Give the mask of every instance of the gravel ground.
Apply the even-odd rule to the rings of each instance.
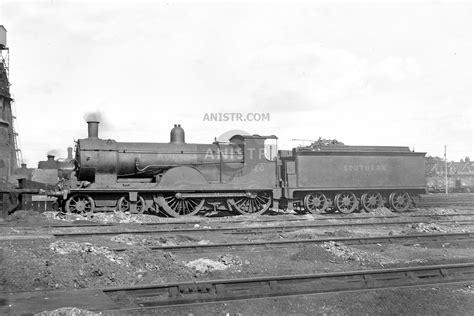
[[[176,260],[172,254],[158,251],[152,252],[144,248],[139,247],[118,253],[112,252],[106,247],[95,245],[91,243],[81,243],[61,240],[53,242],[46,240],[13,242],[2,246],[3,256],[0,271],[0,291],[28,291],[37,290],[95,288],[119,285],[147,283],[161,283],[194,278],[194,274],[180,262]]]
[[[462,226],[437,224],[434,220],[431,224],[421,223],[387,228],[379,227],[320,229],[303,229],[282,234],[271,233],[254,236],[218,234],[191,234],[141,235],[128,234],[70,239],[41,238],[21,240],[3,240],[0,246],[0,291],[26,291],[60,289],[76,289],[223,278],[236,278],[269,275],[310,273],[393,267],[474,261],[474,242],[437,243],[409,245],[397,244],[382,244],[351,246],[338,242],[262,250],[250,249],[242,251],[202,253],[184,253],[176,254],[160,251],[151,251],[148,247],[152,246],[219,243],[224,242],[363,236],[383,236],[387,235],[474,231],[471,226]],[[358,293],[353,296],[343,293],[327,295],[316,295],[279,299],[259,299],[249,303],[237,302],[207,305],[192,311],[183,308],[167,309],[166,313],[202,315],[207,314],[319,314],[433,314],[437,305],[443,301],[438,310],[443,315],[447,305],[457,314],[465,314],[474,299],[472,288],[454,287],[386,290]],[[41,226],[62,223],[91,223],[80,217],[68,216],[59,219],[55,213],[17,212],[2,222],[1,235],[25,233],[47,233],[60,230]],[[116,230],[136,229],[138,223],[156,221],[172,222],[177,221],[149,215],[137,215],[110,213],[95,216],[96,220],[107,223],[117,223]],[[231,220],[244,222],[230,224],[234,226],[283,225],[283,221],[267,223],[247,217],[235,217]],[[221,225],[216,218],[191,218],[194,226]],[[417,214],[437,215],[458,213],[457,210],[441,209],[417,210]],[[424,313],[417,302],[425,302],[428,313]],[[61,231],[82,231],[86,228],[66,228]],[[45,315],[64,315],[68,311],[57,311]],[[304,215],[297,218],[313,219],[322,216]],[[416,306],[412,313],[405,310],[409,305]],[[126,249],[120,252],[110,251],[117,247]],[[74,315],[89,315],[85,312],[76,311]],[[381,209],[375,213],[385,214],[387,210]],[[352,218],[368,214],[351,214]],[[20,225],[29,227],[20,231]],[[285,215],[282,219],[296,217]]]

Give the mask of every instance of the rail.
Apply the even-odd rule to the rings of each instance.
[[[182,252],[194,252],[198,253],[228,250],[236,250],[250,248],[253,250],[262,249],[272,249],[280,247],[286,247],[290,245],[299,245],[318,244],[328,242],[340,242],[346,245],[358,245],[384,243],[398,243],[403,242],[406,244],[434,242],[448,242],[474,240],[474,232],[468,232],[464,233],[423,234],[385,236],[365,237],[336,237],[305,239],[281,240],[272,241],[250,242],[219,243],[213,244],[193,244],[166,246],[156,246],[148,247],[148,249],[157,251]],[[125,251],[129,248],[114,248],[110,250],[120,252]]]
[[[335,227],[375,226],[376,225],[383,226],[412,224],[423,223],[429,224],[432,221],[407,221],[389,222],[384,221],[380,222],[348,223],[308,224],[291,225],[281,226],[269,226],[247,227],[229,227],[207,228],[178,228],[174,227],[165,229],[147,230],[106,231],[63,233],[59,232],[53,233],[53,236],[66,238],[67,237],[81,237],[90,236],[109,235],[132,234],[156,234],[179,233],[214,233],[218,232],[232,234],[255,234],[267,232],[277,232],[282,233],[307,228],[311,229]],[[474,220],[459,220],[457,221],[437,221],[438,224],[474,225]]]
[[[474,263],[465,263],[463,264],[454,264],[371,270],[299,275],[288,275],[235,279],[213,280],[175,283],[159,285],[150,285],[104,289],[103,292],[116,302],[120,302],[125,297],[135,305],[142,307],[149,307],[211,302],[282,296],[348,291],[356,291],[385,288],[393,288],[405,286],[428,285],[472,281],[474,280]]]

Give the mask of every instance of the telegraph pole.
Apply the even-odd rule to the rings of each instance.
[[[447,147],[445,144],[444,149],[445,165],[445,193],[448,194],[448,165],[446,149]]]

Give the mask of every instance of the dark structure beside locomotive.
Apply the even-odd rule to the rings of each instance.
[[[133,213],[148,211],[157,212],[161,211],[173,217],[196,214],[203,209],[225,209],[241,214],[260,214],[269,209],[273,202],[273,208],[285,207],[292,209],[296,206],[312,213],[336,210],[345,213],[353,212],[361,207],[368,211],[387,204],[396,211],[404,211],[411,205],[413,196],[425,192],[424,161],[425,153],[413,153],[406,147],[379,147],[334,145],[321,147],[307,151],[296,149],[289,151],[279,151],[277,157],[273,158],[265,145],[266,140],[275,140],[276,136],[236,135],[230,138],[228,143],[196,144],[186,143],[184,130],[178,124],[171,130],[169,143],[151,143],[119,142],[109,139],[100,139],[98,130],[99,122],[90,121],[88,125],[88,138],[77,140],[75,163],[77,182],[68,192],[64,207],[67,212],[91,213],[97,210],[112,210],[129,211]]]

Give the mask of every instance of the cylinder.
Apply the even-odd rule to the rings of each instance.
[[[99,122],[97,121],[89,121],[87,122],[88,126],[88,138],[98,138],[98,130]]]

